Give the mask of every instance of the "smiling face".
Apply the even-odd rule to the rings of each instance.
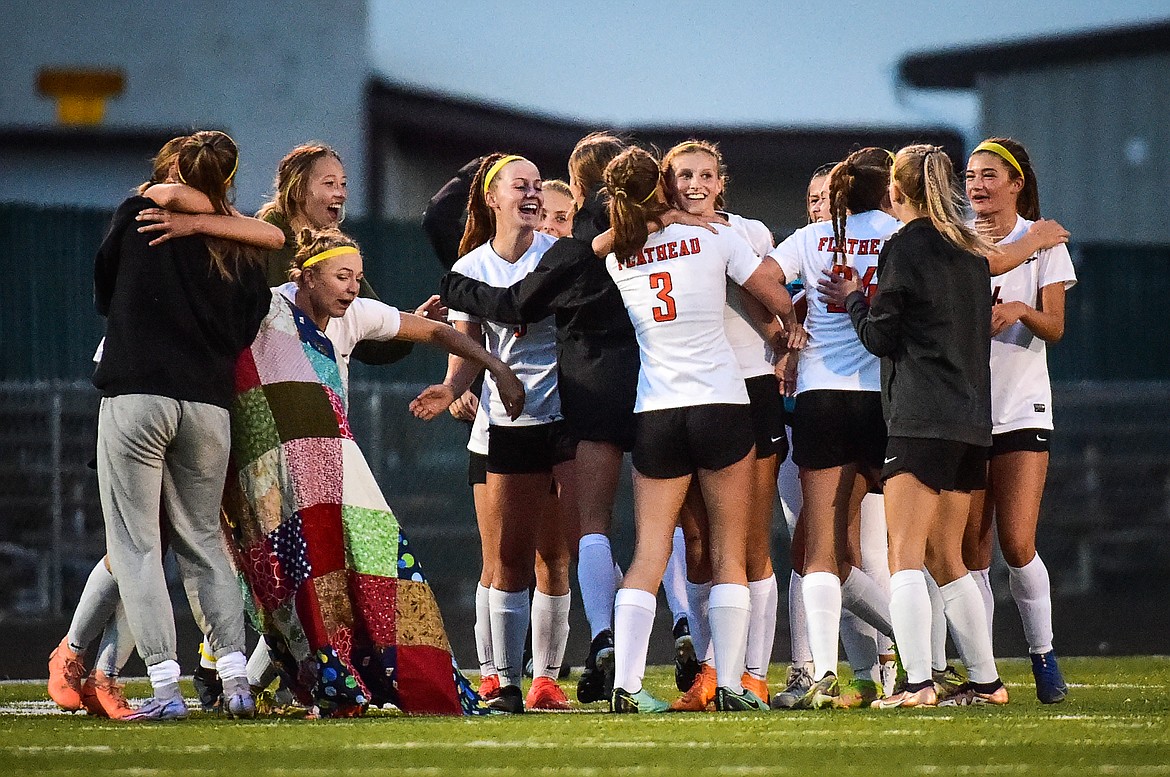
[[[305,199],[304,203],[298,203],[300,210],[313,229],[320,229],[338,226],[342,218],[343,206],[347,198],[346,179],[343,166],[339,160],[330,154],[325,154],[314,162],[309,169]]]
[[[570,236],[572,231],[574,200],[561,192],[546,188],[543,192],[543,205],[539,230],[557,238]]]
[[[326,259],[305,270],[301,278],[300,287],[308,296],[311,307],[315,313],[325,313],[331,318],[338,318],[344,315],[359,293],[361,280],[363,276],[363,264],[361,255],[357,253],[347,253]]]
[[[985,217],[1004,212],[1015,214],[1017,210],[1017,201],[1024,182],[1018,175],[1012,176],[1013,171],[1006,161],[997,154],[985,150],[974,154],[970,157],[965,176],[965,188],[966,194],[977,217]]]
[[[670,161],[670,173],[678,200],[679,206],[692,215],[705,216],[714,216],[716,208],[716,200],[723,191],[723,183],[716,158],[703,151],[689,151],[675,155]]]
[[[519,159],[508,163],[495,176],[486,195],[487,206],[495,212],[497,226],[516,226],[534,230],[540,225],[543,200],[540,173],[536,166],[527,160]]]
[[[826,221],[830,220],[829,175],[812,177],[808,187],[806,202],[807,215],[810,223]]]

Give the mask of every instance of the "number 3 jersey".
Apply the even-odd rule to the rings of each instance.
[[[751,247],[729,227],[716,227],[718,234],[699,227],[674,224],[650,236],[643,248],[630,258],[620,260],[612,253],[606,258],[607,267],[619,290],[636,333],[640,354],[640,367],[635,412],[710,404],[748,404],[748,397],[739,365],[725,332],[724,323],[727,278],[742,286],[761,263]]]
[[[562,418],[557,383],[557,368],[554,317],[550,316],[538,322],[521,326],[512,326],[489,321],[451,309],[449,321],[468,321],[481,324],[486,338],[486,349],[509,366],[525,387],[526,402],[522,415],[515,421],[511,421],[499,397],[494,377],[489,373],[485,377],[481,403],[488,408],[490,424],[501,426],[521,426],[548,423]],[[514,263],[507,262],[496,253],[489,242],[474,249],[458,260],[453,267],[453,271],[496,287],[506,288],[531,273],[556,238],[536,231],[530,248]]]
[[[991,379],[993,435],[1028,428],[1053,429],[1051,389],[1046,359],[1046,343],[1019,320],[991,339]],[[1066,290],[1076,284],[1075,271],[1066,245],[1059,245],[1053,248],[1040,251],[1015,268],[991,279],[994,304],[1018,301],[1040,310],[1040,289],[1051,284],[1062,283]],[[1016,224],[1010,233],[1000,241],[1000,245],[1014,242],[1022,237],[1033,222],[1018,216]]]
[[[804,324],[809,333],[808,343],[798,356],[797,393],[810,390],[880,391],[880,362],[861,345],[845,307],[830,306],[818,291],[818,283],[834,266],[835,238],[831,222],[818,222],[799,229],[781,243],[768,255],[780,265],[788,284],[800,278],[805,286],[808,311]],[[848,216],[843,248],[845,265],[833,270],[848,277],[859,277],[867,297],[871,299],[876,292],[878,256],[887,239],[901,227],[901,223],[883,211],[873,210]]]

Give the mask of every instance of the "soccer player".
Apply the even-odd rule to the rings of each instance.
[[[500,680],[499,695],[489,703],[496,711],[518,713],[528,708],[568,709],[568,702],[556,682],[568,637],[569,588],[568,583],[569,550],[566,526],[577,526],[574,467],[576,442],[565,428],[558,391],[555,328],[551,317],[519,327],[503,324],[452,309],[449,316],[456,327],[476,340],[486,335],[489,351],[505,361],[524,382],[527,394],[525,413],[513,420],[503,410],[492,378],[486,379],[481,404],[488,406],[489,426],[486,484],[490,517],[499,527],[499,556],[489,597],[493,657]],[[468,219],[454,271],[497,287],[506,287],[529,273],[555,240],[537,229],[543,203],[539,170],[530,161],[515,155],[493,154],[483,160],[473,180],[468,201]],[[524,639],[529,620],[528,590],[537,561],[536,592],[532,601],[534,681],[526,700],[521,693]],[[475,367],[459,357],[451,357],[448,378]]]
[[[1067,247],[1059,245],[1036,253],[1023,264],[991,279],[993,296],[991,356],[992,439],[987,490],[974,492],[963,554],[983,592],[990,629],[994,604],[988,576],[992,549],[991,527],[994,522],[1010,576],[1010,590],[1022,617],[1038,698],[1046,704],[1061,702],[1068,693],[1052,647],[1051,593],[1047,569],[1036,551],[1036,533],[1052,438],[1052,399],[1046,360],[1046,344],[1058,342],[1064,333],[1065,292],[1077,282]],[[976,217],[974,227],[989,240],[1001,245],[1016,242],[1040,216],[1037,177],[1025,147],[1013,139],[992,137],[979,144],[969,158],[966,174],[966,193]]]
[[[764,709],[766,704],[742,685],[750,608],[746,571],[747,516],[751,499],[753,435],[746,388],[723,326],[727,276],[745,288],[785,321],[775,347],[803,347],[804,333],[793,315],[791,302],[773,271],[766,270],[748,244],[728,227],[712,231],[677,223],[650,234],[647,223],[655,223],[668,210],[658,163],[647,151],[631,147],[608,164],[605,174],[614,249],[605,262],[618,287],[638,340],[641,365],[635,411],[637,426],[633,456],[637,540],[634,558],[615,600],[615,687],[611,704],[614,712],[661,712],[669,708],[642,688],[647,646],[656,607],[655,595],[672,549],[672,537],[691,479],[697,476],[710,519],[710,550],[713,584],[708,604],[717,680],[716,707],[721,710]]]

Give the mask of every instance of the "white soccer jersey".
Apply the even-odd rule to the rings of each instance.
[[[742,285],[761,263],[749,245],[730,228],[717,226],[718,234],[702,228],[675,224],[651,235],[643,248],[633,257],[620,262],[612,252],[606,259],[607,267],[621,293],[635,330],[640,352],[640,367],[635,412],[718,403],[748,404],[748,397],[742,376],[724,329],[727,277]]]
[[[768,358],[769,347],[749,319],[744,308],[740,288],[729,281],[727,291],[727,303],[725,309],[724,320],[727,337],[741,369],[741,375],[744,379],[773,373],[773,368]],[[759,257],[765,257],[773,248],[772,234],[762,222],[744,218],[735,214],[723,213],[733,230],[745,240]]]
[[[391,340],[397,336],[401,325],[401,314],[399,310],[380,301],[357,297],[342,316],[330,319],[324,332],[333,345],[337,356],[337,365],[342,384],[348,391],[348,365],[354,348],[362,340]],[[297,285],[289,281],[275,289],[295,304]]]
[[[799,229],[768,254],[778,262],[788,282],[800,278],[804,283],[808,308],[805,326],[809,334],[808,344],[798,357],[797,393],[810,390],[880,391],[879,360],[862,347],[845,307],[829,305],[817,289],[824,272],[833,267],[835,240],[831,222],[818,222]],[[867,295],[871,298],[876,293],[878,256],[887,239],[900,228],[901,223],[881,210],[872,210],[847,217],[844,251],[846,266],[861,277]]]
[[[512,421],[499,398],[494,377],[489,373],[485,377],[481,402],[487,407],[490,424],[501,426],[524,426],[548,423],[562,418],[558,391],[554,316],[550,316],[540,322],[519,326],[512,326],[484,320],[452,309],[449,313],[449,321],[467,321],[481,324],[486,335],[487,350],[510,367],[525,387],[526,401],[523,413],[516,421]],[[534,270],[545,251],[555,242],[555,238],[536,231],[531,247],[514,263],[507,262],[495,252],[489,242],[476,248],[458,260],[453,267],[453,271],[496,287],[507,288]]]
[[[484,456],[488,455],[489,431],[488,433],[489,421],[488,416],[485,410],[485,406],[481,403],[478,408],[472,426],[467,447],[470,452]]]
[[[1046,343],[1021,322],[1017,322],[993,338],[991,344],[991,378],[993,435],[1025,428],[1053,429],[1051,389],[1046,359]],[[1056,283],[1063,283],[1066,290],[1076,284],[1075,271],[1066,245],[1059,245],[1053,248],[1040,251],[1020,265],[1004,274],[990,278],[994,303],[1020,301],[1034,308],[1038,306],[1041,288]],[[1021,238],[1033,222],[1018,216],[1016,226],[999,244],[1011,243]]]

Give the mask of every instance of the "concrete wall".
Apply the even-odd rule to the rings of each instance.
[[[299,0],[247,2],[178,0],[174,2],[59,0],[51,3],[4,3],[5,27],[11,31],[0,54],[0,136],[30,130],[48,135],[32,145],[9,142],[0,146],[0,200],[109,206],[148,174],[149,169],[142,149],[95,153],[57,148],[75,146],[56,124],[56,102],[36,93],[37,70],[44,67],[119,68],[125,73],[125,93],[109,102],[100,132],[168,134],[202,128],[220,128],[233,136],[242,149],[237,201],[242,210],[255,210],[269,192],[277,161],[294,145],[316,138],[336,147],[346,163],[353,214],[365,209],[364,89],[369,74],[367,10],[364,0],[344,0],[326,5]]]
[[[1170,77],[1170,55],[1161,54],[986,76],[980,85],[983,135],[1010,135],[1026,144],[1038,173],[1042,213],[1062,221],[1078,243],[1112,243],[1126,245],[1170,245]]]

